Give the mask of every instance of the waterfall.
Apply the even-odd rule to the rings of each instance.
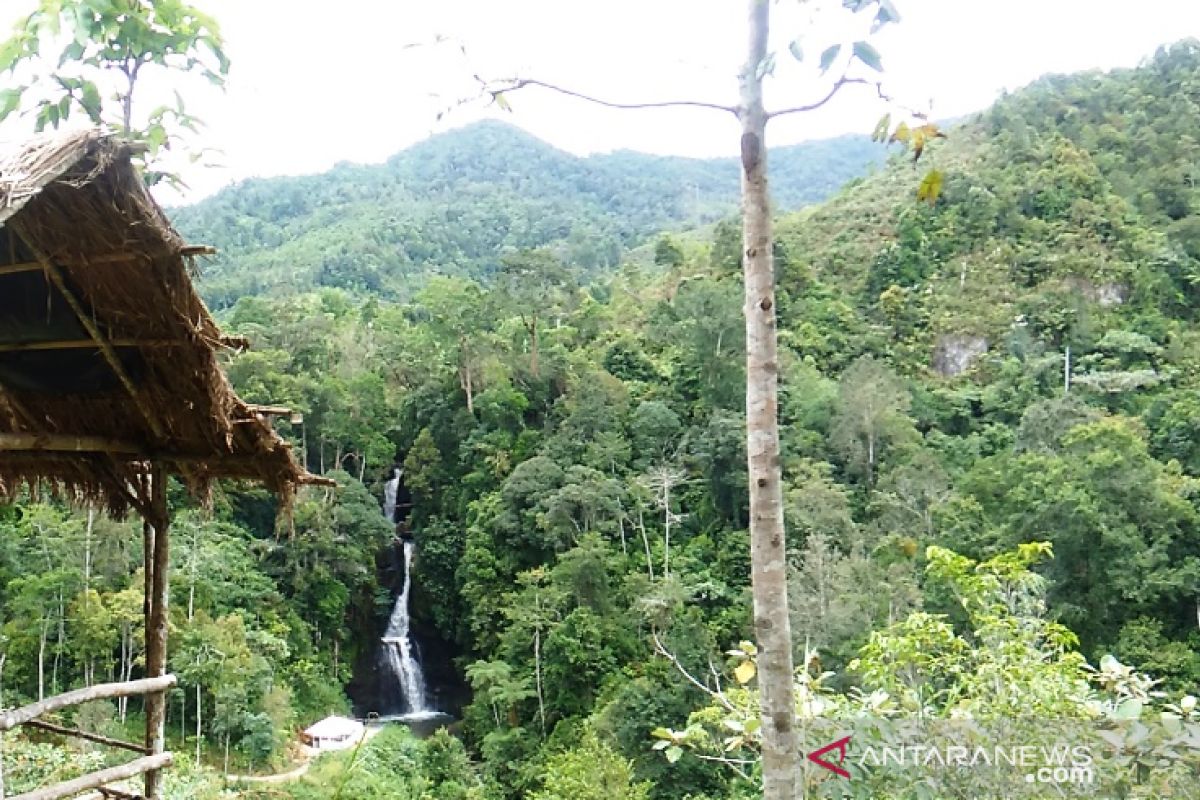
[[[401,593],[396,600],[385,634],[381,639],[384,665],[394,681],[398,683],[407,715],[420,715],[428,712],[424,677],[416,657],[415,647],[410,635],[410,597],[412,582],[412,565],[415,543],[406,538],[403,542],[404,579]],[[384,487],[384,514],[390,523],[396,524],[396,509],[402,475],[401,469],[393,468]]]
[[[384,485],[384,504],[383,509],[385,517],[389,523],[395,524],[396,507],[399,490],[399,485],[402,475],[402,471],[394,467],[389,474],[389,478]]]
[[[403,547],[405,574],[402,591],[395,604],[382,642],[384,646],[385,663],[400,686],[408,714],[419,714],[427,712],[425,683],[421,668],[414,654],[414,647],[410,635],[409,601],[411,586],[411,567],[415,544],[410,540],[404,540]]]

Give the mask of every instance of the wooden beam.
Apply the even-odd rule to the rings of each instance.
[[[61,784],[10,797],[9,800],[61,800],[108,784],[130,779],[141,774],[152,774],[173,764],[173,755],[168,752],[144,757],[125,764],[91,773]]]
[[[4,732],[51,712],[96,700],[149,694],[153,692],[164,692],[174,686],[178,679],[173,675],[164,675],[132,681],[99,684],[65,693],[0,714],[0,732]]]
[[[106,798],[114,798],[117,800],[146,800],[142,795],[137,795],[119,790],[109,787],[100,787],[98,790],[101,795]]]
[[[149,750],[141,745],[111,738],[102,735],[63,726],[35,719],[27,722],[24,726],[41,730],[59,735],[73,737],[103,745],[127,750],[144,755],[150,755]]]
[[[0,276],[25,273],[39,271],[43,271],[43,265],[39,262],[25,262],[0,266]]]
[[[100,346],[92,339],[77,339],[73,340],[41,341],[14,343],[0,343],[0,353],[8,352],[48,351],[82,349],[96,349]],[[128,338],[115,338],[108,341],[113,347],[164,348],[186,346],[190,343],[180,340],[152,340]]]
[[[268,416],[287,416],[291,414],[291,409],[286,407],[279,406],[252,404],[247,404],[247,408],[254,414]]]
[[[186,245],[177,250],[129,251],[116,252],[87,256],[81,259],[59,259],[74,266],[85,266],[119,263],[143,259],[207,256],[217,254],[217,248],[207,245]]]
[[[80,436],[40,433],[0,433],[0,452],[18,452],[22,451],[68,453],[106,453],[145,456],[145,448],[133,443],[96,436]]]
[[[305,473],[300,479],[299,484],[304,485],[321,486],[337,488],[338,484],[334,479],[309,473]]]

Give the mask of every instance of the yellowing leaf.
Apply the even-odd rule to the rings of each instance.
[[[754,678],[756,674],[756,666],[754,662],[750,661],[743,661],[734,671],[734,676],[738,683],[744,685]]]
[[[933,205],[937,200],[942,190],[943,176],[939,170],[933,169],[928,172],[922,180],[918,188],[917,195],[917,200],[923,200]]]

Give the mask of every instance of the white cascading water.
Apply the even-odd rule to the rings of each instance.
[[[421,714],[427,712],[425,684],[420,665],[414,656],[413,646],[409,633],[409,600],[411,585],[411,566],[415,544],[407,539],[403,544],[405,575],[402,591],[395,604],[386,632],[382,639],[387,665],[400,686],[408,714]]]
[[[420,715],[428,713],[424,677],[419,663],[416,659],[410,633],[409,601],[412,582],[411,571],[415,543],[406,539],[403,543],[404,579],[401,593],[396,601],[386,630],[382,640],[385,662],[393,677],[399,684],[408,715]],[[384,486],[384,513],[389,522],[394,523],[401,472],[397,468]]]

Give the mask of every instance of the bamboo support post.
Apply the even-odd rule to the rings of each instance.
[[[107,784],[129,779],[144,774],[148,777],[153,774],[157,775],[158,771],[172,764],[173,757],[171,753],[166,752],[147,756],[125,764],[91,773],[63,783],[10,797],[9,800],[62,800],[92,789],[96,789]]]
[[[153,529],[153,552],[146,555],[147,563],[153,563],[153,572],[150,580],[149,613],[146,622],[146,670],[149,677],[165,675],[168,628],[169,515],[166,497],[166,473],[160,464],[154,466],[151,477],[150,523]],[[165,721],[167,702],[166,688],[161,691],[146,696],[146,746],[154,757],[165,751]],[[161,776],[156,768],[145,772],[144,796],[149,800],[161,800]]]

